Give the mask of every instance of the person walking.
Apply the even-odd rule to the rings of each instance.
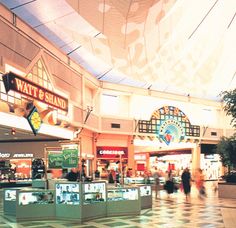
[[[168,176],[164,186],[164,188],[167,192],[168,196],[169,199],[170,195],[171,194],[174,192],[174,183],[173,178],[172,171],[171,169],[168,173]]]
[[[187,202],[191,191],[191,176],[190,172],[188,168],[185,168],[181,176],[182,185],[184,193],[186,197],[186,200]]]
[[[160,190],[160,174],[155,166],[155,170],[153,174],[154,181],[155,187],[155,198],[157,199],[158,194]]]
[[[205,179],[202,169],[199,168],[195,178],[196,188],[198,189],[199,193],[199,198],[202,198],[206,196],[206,191],[204,183]]]

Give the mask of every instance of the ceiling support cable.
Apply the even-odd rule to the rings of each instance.
[[[130,0],[129,5],[129,7],[126,15],[125,22],[125,34],[124,43],[124,47],[122,48],[126,49],[126,45],[127,31],[127,27],[128,17],[132,3],[133,0]]]
[[[81,45],[77,47],[68,53],[67,52],[67,56],[68,56],[73,53],[73,52],[77,50],[81,47],[83,47]]]
[[[236,13],[235,13],[230,22],[228,26],[227,27],[228,30],[231,25],[236,15]]]
[[[197,26],[192,33],[188,38],[189,40],[191,38],[200,26],[209,14],[215,6],[218,1],[219,0],[216,0],[216,1],[207,13],[203,18],[199,24]]]
[[[19,5],[12,8],[9,9],[12,10],[19,8],[23,6],[31,3],[36,1],[37,0],[34,0],[27,2]]]
[[[105,72],[105,73],[98,77],[98,81],[99,80],[112,70],[113,68],[110,69]]]

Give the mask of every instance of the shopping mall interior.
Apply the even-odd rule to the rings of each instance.
[[[236,86],[235,70],[236,62],[236,0],[135,0],[102,1],[98,0],[0,0],[0,190],[0,227],[176,227],[235,227],[236,191],[233,184],[229,185],[224,181],[224,175],[228,172],[216,148],[222,137],[232,137],[235,132],[231,117],[225,112],[222,92],[234,90]],[[186,192],[182,174],[189,169],[189,192]],[[168,192],[167,181],[173,182],[173,192]],[[202,182],[200,188],[199,178]]]

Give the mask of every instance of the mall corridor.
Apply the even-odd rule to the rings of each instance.
[[[142,210],[140,216],[130,216],[110,217],[87,221],[82,224],[79,224],[75,221],[60,221],[56,220],[44,221],[29,221],[16,223],[13,219],[4,217],[2,203],[1,201],[0,224],[0,228],[8,228],[12,227],[17,228],[25,227],[60,228],[78,227],[95,228],[119,227],[126,228],[136,228],[140,227],[145,228],[153,227],[162,228],[183,228],[188,227],[195,228],[193,227],[210,228],[232,228],[236,227],[236,200],[226,199],[219,199],[217,193],[213,187],[208,187],[207,197],[203,199],[199,199],[195,188],[193,186],[190,201],[186,203],[184,195],[180,190],[169,198],[165,192],[161,191],[158,199],[153,198],[153,205],[152,209],[148,209]]]

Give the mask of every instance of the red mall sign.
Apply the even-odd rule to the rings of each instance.
[[[11,72],[2,76],[4,84],[7,93],[10,90],[12,90],[28,96],[39,101],[47,104],[59,109],[66,111],[68,111],[68,100],[36,84]]]
[[[108,158],[119,159],[121,155],[121,158],[128,158],[128,148],[126,147],[97,147],[97,158],[102,158],[106,159]]]

